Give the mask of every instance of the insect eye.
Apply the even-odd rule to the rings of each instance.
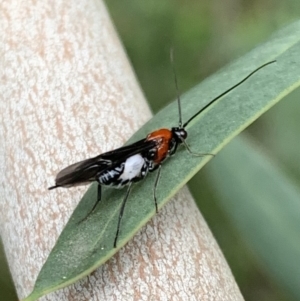
[[[180,137],[180,140],[185,140],[187,137],[187,132],[185,130],[181,129],[180,131],[176,131],[178,132],[176,133],[179,139]]]
[[[185,140],[187,137],[187,132],[185,130],[181,130],[179,134],[181,138]]]

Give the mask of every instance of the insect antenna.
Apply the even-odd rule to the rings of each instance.
[[[196,117],[202,112],[219,99],[237,87],[247,80],[250,77],[259,70],[266,66],[275,62],[277,61],[275,60],[273,60],[262,65],[253,71],[249,74],[243,79],[233,86],[222,93],[218,96],[213,99],[207,104],[202,108],[195,114],[186,122],[183,124],[183,128],[184,128]],[[181,108],[180,110],[180,125],[181,123]],[[180,100],[179,102],[179,108],[180,106]],[[176,79],[176,74],[175,77]],[[177,82],[176,85],[177,87]],[[178,98],[179,100],[179,97]]]
[[[177,96],[178,109],[179,117],[179,123],[178,127],[181,128],[182,128],[182,119],[181,106],[180,95],[178,87],[178,83],[176,73],[174,61],[173,47],[172,49],[171,47],[170,52],[170,59],[172,67],[172,69],[174,77],[175,84]]]

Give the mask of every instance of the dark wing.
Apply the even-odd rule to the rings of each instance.
[[[58,173],[55,180],[55,186],[49,187],[49,189],[53,189],[59,187],[69,187],[78,185],[83,184],[97,180],[99,174],[114,166],[119,164],[124,161],[129,157],[136,154],[146,152],[155,147],[156,145],[155,140],[150,140],[142,139],[142,140],[127,146],[122,147],[99,155],[95,157],[78,162],[71,165],[65,168]]]
[[[129,145],[121,147],[117,149],[101,154],[93,159],[100,158],[104,160],[119,161],[123,161],[124,159],[136,154],[146,152],[155,147],[157,143],[153,140],[146,140],[146,138],[143,139]]]

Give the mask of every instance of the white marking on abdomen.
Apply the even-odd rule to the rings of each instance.
[[[130,157],[125,161],[125,165],[123,173],[120,175],[119,179],[124,181],[126,180],[130,180],[137,177],[140,177],[142,168],[145,162],[144,158],[139,154],[137,154],[135,155]]]

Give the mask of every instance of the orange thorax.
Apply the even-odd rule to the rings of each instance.
[[[154,157],[154,162],[157,164],[161,163],[166,157],[167,157],[170,145],[170,142],[172,138],[172,133],[173,132],[168,129],[160,129],[151,133],[147,136],[146,140],[155,140],[157,144],[157,153],[155,159]]]

